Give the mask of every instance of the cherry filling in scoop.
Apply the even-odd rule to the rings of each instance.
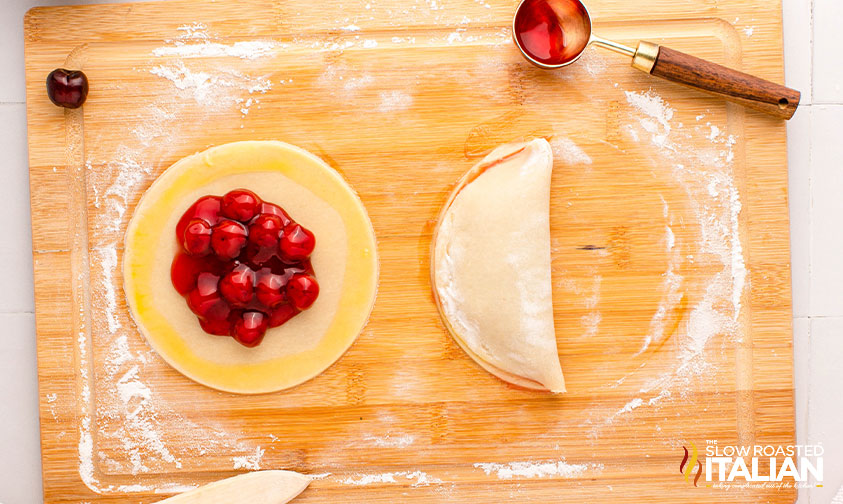
[[[254,347],[261,343],[268,328],[278,327],[312,305],[319,295],[319,287],[309,259],[315,245],[314,234],[297,223],[279,206],[263,201],[253,192],[238,188],[222,196],[206,196],[199,199],[183,214],[176,227],[176,238],[180,246],[171,266],[171,279],[174,287],[182,295],[204,331],[212,335],[231,336],[246,347]]]

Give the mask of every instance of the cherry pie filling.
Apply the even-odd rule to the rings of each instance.
[[[205,332],[213,335],[230,336],[243,345],[252,348],[261,343],[268,328],[278,327],[312,305],[318,297],[319,289],[310,260],[315,244],[314,234],[294,221],[281,207],[261,200],[256,194],[245,189],[235,189],[222,196],[205,196],[196,201],[179,220],[175,232],[180,247],[172,263],[171,278],[174,287],[184,298]]]

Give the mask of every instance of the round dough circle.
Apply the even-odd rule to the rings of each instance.
[[[130,312],[140,332],[166,362],[192,380],[218,390],[246,394],[273,392],[295,386],[321,373],[338,359],[353,343],[366,324],[376,296],[378,272],[376,244],[373,228],[360,198],[337,172],[311,153],[286,143],[274,141],[245,141],[221,145],[182,159],[166,170],[144,193],[127,228],[123,261],[124,289]],[[280,327],[269,329],[263,343],[255,348],[244,348],[232,338],[209,335],[203,331],[182,297],[175,291],[170,279],[170,265],[178,247],[174,234],[175,225],[183,213],[199,197],[210,194],[220,195],[240,186],[252,190],[265,200],[282,206],[295,220],[314,232],[318,244],[311,259],[320,287],[320,295],[314,305]]]

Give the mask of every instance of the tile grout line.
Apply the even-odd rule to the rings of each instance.
[[[802,377],[806,381],[805,392],[806,390],[805,406],[803,410],[803,416],[805,423],[804,430],[806,438],[804,441],[806,445],[811,443],[811,424],[809,416],[811,409],[811,385],[810,374],[812,355],[812,321],[809,320],[807,330],[807,349],[806,376]],[[810,488],[805,493],[807,500],[806,504],[810,504],[812,499],[811,498],[811,493]]]
[[[814,60],[814,11],[816,0],[811,0],[810,5],[808,25],[810,60],[809,83],[811,94],[811,102],[815,102],[814,85],[814,67],[815,69]],[[810,178],[809,180],[809,188],[810,186]],[[810,260],[809,262],[809,269],[810,267]]]
[[[812,298],[813,282],[812,271],[813,245],[813,189],[812,185],[813,175],[813,141],[812,137],[813,123],[813,115],[812,110],[809,107],[807,121],[807,162],[808,218],[807,269],[808,280],[807,297],[807,307],[809,318],[808,323],[810,327],[810,316],[812,312]],[[811,87],[813,88],[813,79],[811,75]],[[813,62],[811,74],[813,74]],[[813,99],[813,89],[812,90],[812,101]]]
[[[808,360],[806,372],[807,376],[803,377],[806,381],[806,396],[804,416],[806,424],[804,433],[809,437],[808,427],[810,424],[808,416],[810,409],[810,362],[811,340],[810,336],[812,323],[811,311],[812,303],[812,287],[813,283],[812,272],[813,240],[813,194],[812,189],[813,167],[813,144],[812,140],[813,120],[812,109],[808,110],[807,138],[808,148],[807,158],[808,213],[807,273],[808,277],[807,300],[808,320]],[[814,9],[816,0],[811,0],[810,4],[808,24],[808,36],[810,65],[809,74],[809,83],[812,105],[815,100],[814,86]],[[810,504],[810,492],[806,492],[808,504]]]

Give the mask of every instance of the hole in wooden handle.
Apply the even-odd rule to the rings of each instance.
[[[785,109],[787,108],[789,104],[789,100],[786,98],[782,98],[778,101],[778,105],[780,109]]]

